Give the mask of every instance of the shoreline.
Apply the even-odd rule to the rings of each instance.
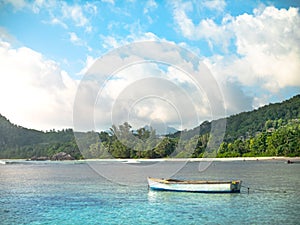
[[[300,162],[300,157],[286,157],[282,156],[278,157],[279,156],[275,156],[273,157],[242,157],[222,158],[173,158],[153,159],[137,159],[135,160],[142,161],[181,161],[198,162],[205,161],[203,162],[212,161],[226,162],[239,161],[289,161],[289,160],[294,162],[295,161]]]
[[[145,159],[114,159],[116,158],[110,159],[95,159],[73,160],[69,160],[53,161],[49,160],[39,161],[24,159],[0,159],[0,164],[4,164],[25,163],[60,163],[60,162],[64,163],[68,163],[72,164],[77,163],[100,162],[118,162],[131,164],[130,163],[154,162],[181,162],[185,161],[192,162],[209,162],[213,161],[218,162],[224,162],[247,161],[267,161],[296,162],[300,162],[300,157],[293,157],[275,156],[273,157],[243,157],[221,158],[167,158]]]

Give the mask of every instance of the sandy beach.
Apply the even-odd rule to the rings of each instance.
[[[230,161],[289,161],[289,160],[293,162],[300,162],[300,157],[234,157],[232,158],[172,158],[152,159],[138,159],[138,161],[189,161],[193,162],[210,161],[232,162]]]
[[[187,160],[192,161],[220,161],[224,162],[235,161],[289,161],[287,160],[294,161],[300,161],[300,157],[236,157],[232,158],[190,158]]]
[[[78,163],[99,162],[112,162],[131,163],[152,162],[159,162],[166,161],[173,162],[171,161],[178,162],[186,161],[193,162],[207,162],[216,161],[223,162],[244,161],[274,161],[289,162],[287,161],[294,162],[299,162],[300,164],[300,157],[234,157],[232,158],[167,158],[145,159],[91,159],[77,160],[55,161],[36,161],[24,159],[0,159],[0,164],[4,164],[25,163],[57,163],[61,162]]]

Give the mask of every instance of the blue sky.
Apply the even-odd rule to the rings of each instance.
[[[300,50],[299,46],[300,34],[300,22],[299,1],[226,1],[222,0],[184,1],[139,1],[135,0],[121,1],[108,0],[98,1],[48,1],[0,0],[0,113],[15,123],[26,127],[45,130],[73,127],[74,102],[78,86],[86,71],[100,58],[125,45],[143,41],[157,41],[161,43],[171,43],[191,51],[203,61],[216,81],[223,97],[226,114],[211,112],[212,99],[207,99],[207,93],[192,88],[192,81],[185,78],[183,73],[171,66],[164,68],[160,65],[146,64],[127,67],[111,78],[94,103],[96,129],[106,129],[115,121],[121,122],[126,119],[111,112],[114,104],[129,95],[125,91],[132,87],[131,100],[123,101],[124,105],[131,103],[126,112],[128,121],[137,126],[144,124],[159,122],[181,129],[194,127],[201,121],[219,116],[228,115],[250,110],[269,103],[284,100],[300,93]],[[144,88],[154,84],[152,90],[156,91],[156,97],[143,97],[137,84],[139,80],[151,77],[162,77],[169,82],[173,82],[179,89],[175,89],[168,84],[157,85],[150,81]],[[177,105],[185,105],[186,93],[191,100],[195,114],[186,114],[178,109]],[[172,88],[174,98],[164,96],[166,87]]]

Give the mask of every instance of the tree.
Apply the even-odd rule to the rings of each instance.
[[[163,138],[161,142],[155,147],[154,152],[155,156],[158,158],[166,157],[167,156],[171,155],[171,154],[175,149],[175,143],[170,138],[166,137],[164,138]]]

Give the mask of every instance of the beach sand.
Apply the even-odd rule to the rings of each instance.
[[[25,159],[0,159],[0,164],[21,163],[28,162],[26,163],[34,162],[47,163],[47,162],[51,163],[68,162],[70,163],[75,162],[83,162],[81,163],[95,162],[99,161],[100,162],[115,162],[130,163],[151,162],[160,162],[164,161],[173,162],[171,161],[178,162],[184,161],[195,162],[205,162],[218,161],[222,162],[243,161],[272,161],[293,162],[299,162],[300,164],[300,157],[235,157],[231,158],[167,158],[145,159],[144,158],[138,159],[90,159],[78,160],[56,161],[33,161]]]
[[[197,162],[206,161],[220,161],[224,162],[237,161],[287,161],[289,160],[293,162],[299,161],[300,163],[300,157],[234,157],[232,158],[172,158],[154,159],[137,159],[140,161],[144,161],[142,160],[149,161],[147,160],[156,161],[188,161],[186,160],[193,162],[193,161]]]

